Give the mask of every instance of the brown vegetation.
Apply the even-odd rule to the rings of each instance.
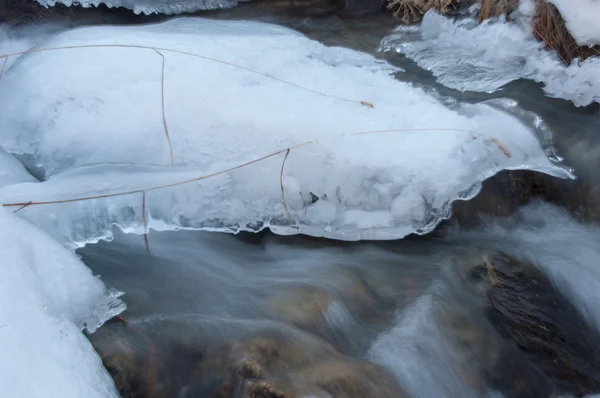
[[[399,19],[404,23],[414,23],[421,19],[424,13],[432,9],[443,15],[447,13],[449,9],[457,7],[457,0],[391,0],[386,2],[387,8],[393,11],[395,17]]]
[[[536,37],[543,42],[550,48],[556,51],[565,64],[569,64],[576,58],[583,60],[591,56],[600,55],[600,44],[592,47],[584,46],[579,46],[567,29],[563,18],[556,7],[544,0],[537,0],[534,21],[533,32]],[[491,18],[497,17],[503,14],[508,15],[518,7],[519,0],[480,0],[480,9],[478,17],[479,22]]]
[[[578,58],[582,60],[592,56],[600,56],[600,45],[596,45],[592,47],[578,45],[573,37],[566,28],[564,20],[555,6],[543,0],[538,0],[536,10],[536,16],[534,22],[534,35],[549,47],[557,51],[558,54],[566,64],[570,64],[573,59]]]
[[[480,9],[478,15],[478,21],[481,22],[487,19],[497,17],[504,14],[508,15],[516,9],[520,0],[480,0]]]

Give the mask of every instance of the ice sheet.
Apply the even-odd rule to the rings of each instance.
[[[425,233],[450,214],[450,201],[459,198],[467,199],[476,194],[481,181],[503,169],[533,169],[563,177],[572,176],[546,155],[552,143],[541,140],[538,124],[519,118],[515,103],[459,104],[452,110],[421,90],[391,77],[392,67],[365,54],[322,45],[288,29],[260,23],[181,19],[157,25],[83,28],[60,34],[39,48],[88,45],[113,47],[73,48],[39,52],[23,56],[8,69],[0,86],[0,144],[11,153],[22,155],[30,169],[42,169],[47,182],[21,185],[0,190],[1,203],[43,202],[102,196],[93,200],[26,206],[19,214],[77,244],[109,236],[112,223],[134,232],[182,227],[234,231],[270,228],[279,233],[302,233],[348,240],[400,238],[412,232]],[[259,160],[242,168],[188,184],[177,184]],[[164,118],[162,111],[164,57]]]
[[[35,227],[2,208],[0,212],[0,253],[2,257],[2,276],[0,280],[0,397],[52,398],[57,397],[95,397],[102,398],[118,396],[112,380],[102,365],[101,361],[80,330],[86,328],[93,331],[107,319],[123,310],[123,305],[113,293],[106,292],[104,286],[73,254]]]
[[[570,66],[565,66],[555,52],[546,50],[542,43],[534,39],[529,31],[522,25],[501,20],[487,20],[480,24],[469,18],[456,21],[430,11],[425,15],[421,26],[401,26],[382,41],[381,49],[387,51],[396,51],[405,55],[416,62],[423,68],[431,71],[441,84],[462,91],[475,91],[488,92],[495,91],[511,81],[523,78],[533,80],[544,84],[544,91],[550,96],[569,100],[579,107],[600,101],[600,57],[592,57],[582,62],[575,60]]]

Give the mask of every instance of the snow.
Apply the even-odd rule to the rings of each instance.
[[[571,179],[572,175],[550,156],[553,146],[543,124],[520,111],[515,102],[505,101],[455,105],[451,109],[420,89],[393,79],[393,67],[368,55],[345,49],[327,47],[286,28],[261,23],[216,21],[187,18],[154,25],[89,27],[64,32],[38,45],[42,47],[97,45],[139,46],[76,48],[28,53],[11,66],[0,83],[0,146],[24,160],[29,169],[40,170],[46,182],[18,184],[0,189],[0,203],[8,204],[68,200],[93,196],[97,199],[27,206],[18,212],[65,243],[77,246],[111,236],[113,224],[136,234],[152,229],[190,228],[233,232],[269,228],[283,235],[300,233],[346,240],[399,238],[414,232],[426,233],[450,213],[451,200],[474,197],[483,180],[503,169],[531,169]],[[169,137],[164,127],[161,96],[163,56],[165,118]],[[359,135],[355,133],[401,129],[401,131]],[[248,165],[207,178],[202,177],[246,164]],[[160,47],[159,53],[143,46]]]
[[[547,0],[556,6],[565,21],[567,28],[576,41],[580,46],[600,44],[600,0]]]
[[[84,327],[92,332],[107,319],[120,312],[124,307],[115,294],[106,292],[104,286],[73,254],[35,227],[2,208],[0,212],[0,251],[2,258],[2,277],[0,281],[0,396],[13,398],[84,397],[95,397],[102,398],[118,396],[112,380],[102,365],[101,361],[81,331]]]
[[[68,6],[78,5],[84,7],[97,7],[102,4],[111,7],[124,7],[132,10],[137,14],[175,14],[198,11],[199,10],[208,10],[226,8],[230,8],[237,5],[237,0],[36,0],[41,4],[47,7],[54,6],[58,3]]]
[[[10,185],[23,182],[35,182],[37,181],[25,168],[18,160],[1,149],[0,150],[0,188]]]
[[[382,41],[381,49],[387,51],[396,51],[415,61],[420,67],[431,71],[441,84],[457,90],[487,92],[496,91],[509,82],[519,79],[530,79],[544,84],[544,90],[549,96],[568,100],[581,107],[600,100],[600,57],[593,57],[581,62],[575,59],[570,66],[565,66],[555,52],[546,50],[542,43],[533,38],[526,24],[509,23],[502,20],[488,20],[478,24],[470,18],[455,21],[430,11],[424,17],[421,26],[401,26]]]

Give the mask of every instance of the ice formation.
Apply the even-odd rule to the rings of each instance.
[[[37,181],[25,168],[18,160],[1,149],[0,150],[0,188],[10,185],[23,182],[35,182]]]
[[[18,213],[65,241],[76,245],[110,236],[113,224],[137,234],[152,229],[194,228],[225,231],[256,230],[268,227],[281,234],[301,233],[347,240],[399,238],[411,233],[427,233],[450,212],[451,201],[476,195],[481,181],[503,169],[532,169],[568,178],[571,174],[547,156],[552,144],[543,137],[544,125],[522,113],[510,101],[476,104],[457,104],[452,110],[417,87],[393,79],[391,66],[359,52],[324,46],[290,30],[260,23],[180,19],[156,25],[82,28],[62,33],[43,43],[38,48],[96,46],[35,52],[19,57],[7,71],[0,84],[0,146],[24,161],[29,170],[37,170],[44,182],[25,183],[0,189],[0,202],[24,208]]]
[[[106,292],[103,284],[68,250],[28,222],[19,218],[6,209],[0,209],[0,252],[2,256],[2,276],[0,280],[0,396],[41,398],[56,397],[90,397],[105,398],[118,396],[112,380],[102,365],[101,360],[81,332],[83,328],[93,330],[123,309],[116,295]]]
[[[600,0],[547,0],[556,6],[565,21],[567,28],[578,44],[582,46],[600,44]]]
[[[78,5],[84,7],[97,7],[102,4],[111,7],[124,7],[132,10],[137,14],[175,14],[198,11],[199,10],[208,10],[234,7],[239,2],[236,0],[36,0],[41,4],[47,7],[54,6],[58,3],[68,6]]]
[[[478,25],[471,17],[457,21],[429,11],[425,16],[420,26],[402,26],[398,28],[382,42],[382,50],[399,52],[418,63],[423,68],[431,71],[440,83],[448,87],[463,91],[475,91],[488,92],[497,90],[511,81],[523,78],[543,83],[545,92],[550,96],[569,100],[579,107],[600,101],[600,57],[593,57],[581,62],[575,59],[570,66],[565,66],[555,53],[544,48],[543,44],[532,37],[531,33],[519,24],[506,22],[502,20],[488,20]]]

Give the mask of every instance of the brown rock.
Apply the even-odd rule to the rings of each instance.
[[[308,395],[320,398],[380,397],[400,398],[404,396],[392,376],[375,364],[344,356],[323,340],[277,322],[254,321],[230,322],[189,316],[142,322],[111,322],[90,338],[116,383],[123,397],[180,398],[265,398],[300,398]]]
[[[579,396],[600,391],[600,347],[596,333],[586,324],[577,311],[538,268],[529,263],[515,261],[500,253],[491,253],[484,256],[482,263],[471,272],[473,276],[487,284],[486,298],[488,307],[487,314],[488,318],[497,331],[515,346],[526,356],[531,364],[539,369],[551,383],[551,393],[560,395],[565,394]],[[521,380],[521,384],[513,383],[513,390],[507,392],[511,396],[531,396],[524,393],[531,384],[531,380]],[[517,378],[516,367],[506,365],[509,361],[498,362],[508,373]]]
[[[268,312],[275,318],[315,334],[333,343],[339,343],[343,336],[338,335],[352,323],[375,323],[380,322],[385,318],[369,288],[361,279],[351,272],[340,267],[333,272],[334,276],[329,284],[324,284],[319,286],[309,285],[296,285],[288,286],[277,292],[269,298],[267,305]]]

